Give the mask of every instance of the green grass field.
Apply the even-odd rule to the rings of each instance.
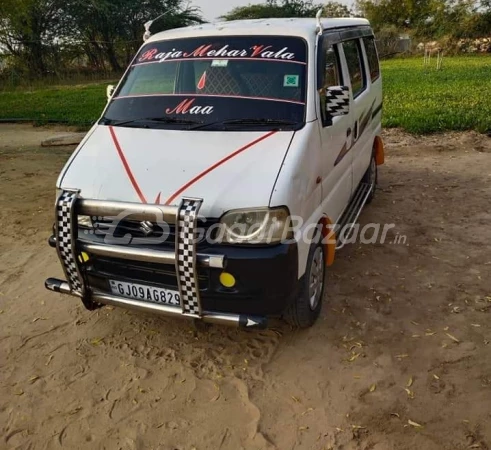
[[[486,56],[449,57],[444,59],[442,71],[436,71],[436,58],[432,58],[431,67],[425,72],[423,65],[423,57],[407,59],[396,59],[384,61],[382,65],[384,80],[384,116],[383,123],[385,127],[400,127],[417,134],[450,130],[475,130],[484,132],[491,129],[491,56]]]
[[[18,88],[12,91],[0,91],[0,119],[32,119],[40,124],[53,121],[73,125],[88,126],[98,119],[106,102],[106,86],[111,82],[69,86],[38,87],[33,89],[26,88],[22,89]]]
[[[410,132],[419,134],[449,130],[477,130],[481,132],[491,130],[491,56],[467,56],[459,57],[445,58],[443,71],[437,71],[435,58],[428,70],[424,70],[422,57],[405,59],[394,59],[381,62],[384,80],[384,116],[383,123],[385,127],[400,127]],[[17,89],[12,91],[0,91],[0,118],[32,119],[39,123],[57,121],[74,125],[87,126],[97,120],[105,104],[105,89],[108,82],[83,85]]]

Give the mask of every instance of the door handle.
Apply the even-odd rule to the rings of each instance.
[[[348,128],[347,131],[346,135],[348,136],[346,137],[350,137],[352,133],[352,129],[350,128]]]

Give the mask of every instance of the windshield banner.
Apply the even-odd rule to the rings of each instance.
[[[253,37],[195,38],[165,41],[150,43],[142,49],[135,61],[134,65],[180,60],[197,59],[260,59],[274,61],[290,62],[300,64],[306,64],[306,45],[301,39],[295,38],[271,36]]]
[[[261,108],[258,109],[257,99],[220,97],[221,96],[179,96],[165,96],[157,97],[153,96],[123,97],[115,99],[108,108],[105,118],[116,122],[120,121],[137,120],[145,118],[153,118],[161,120],[161,124],[153,123],[154,127],[172,126],[172,123],[165,123],[166,118],[178,118],[189,121],[203,124],[207,123],[245,119],[249,120],[253,119],[284,120],[295,123],[301,123],[304,119],[304,105],[300,103],[287,103],[276,101],[262,101]],[[230,107],[233,101],[234,108]]]

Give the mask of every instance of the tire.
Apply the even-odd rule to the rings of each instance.
[[[375,155],[373,152],[370,164],[368,168],[361,181],[361,183],[365,183],[371,185],[372,185],[372,190],[367,200],[366,204],[370,204],[375,197],[377,188],[378,178],[378,168],[376,162]]]
[[[321,310],[325,284],[326,267],[325,260],[325,249],[322,243],[321,234],[317,233],[316,237],[311,245],[307,262],[307,266],[305,274],[300,283],[299,293],[293,302],[285,312],[283,317],[285,321],[294,327],[303,329],[311,327],[315,323],[319,316]],[[311,280],[316,286],[311,288]]]

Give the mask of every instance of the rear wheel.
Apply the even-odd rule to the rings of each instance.
[[[364,176],[363,177],[361,182],[370,185],[372,189],[366,203],[368,204],[372,202],[375,197],[377,187],[378,177],[378,169],[376,161],[375,154],[372,154],[372,157],[370,161],[370,164]]]
[[[297,297],[284,314],[284,319],[293,326],[299,328],[307,328],[312,326],[316,321],[319,316],[321,310],[325,284],[325,274],[326,270],[325,257],[325,251],[319,233],[318,236],[311,245],[308,258],[306,272],[301,282],[299,293]]]

